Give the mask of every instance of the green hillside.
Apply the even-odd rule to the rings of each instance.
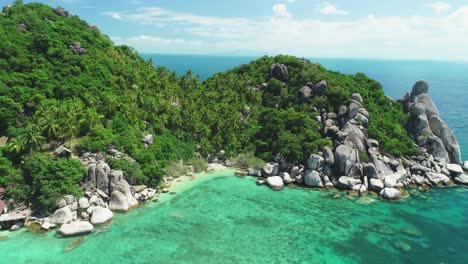
[[[235,156],[239,153],[252,153],[266,160],[279,152],[291,162],[303,162],[310,153],[317,152],[324,146],[332,146],[333,142],[321,134],[321,127],[316,120],[320,110],[337,111],[342,104],[346,104],[352,93],[360,93],[371,118],[368,134],[379,141],[383,151],[395,156],[411,155],[417,149],[403,127],[408,118],[401,106],[384,95],[381,85],[362,74],[351,76],[329,71],[322,67],[291,56],[264,57],[226,72],[217,74],[203,83],[192,72],[180,77],[164,68],[154,69],[152,62],[143,60],[134,49],[126,46],[115,46],[108,37],[76,16],[61,16],[50,7],[36,3],[24,5],[19,3],[5,9],[0,14],[0,135],[10,138],[0,158],[0,186],[6,186],[8,195],[18,201],[33,201],[47,207],[52,205],[51,200],[64,194],[78,192],[85,175],[79,162],[55,157],[52,153],[55,148],[63,144],[71,148],[76,158],[85,152],[106,152],[110,144],[131,158],[118,160],[108,159],[113,168],[123,170],[128,181],[132,184],[157,185],[168,167],[175,161],[194,162],[196,150],[203,156],[225,150],[228,156]],[[329,84],[324,95],[316,96],[304,103],[298,103],[298,90],[308,82],[317,83],[324,80]],[[283,82],[269,76],[271,67],[275,62],[288,66],[289,78]],[[141,140],[147,134],[154,135],[154,142],[146,149]]]

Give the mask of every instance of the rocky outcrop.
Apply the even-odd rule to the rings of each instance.
[[[77,221],[66,224],[63,224],[57,231],[58,234],[67,237],[72,236],[83,235],[88,234],[92,232],[94,228],[92,224],[86,221]]]
[[[304,175],[304,182],[306,186],[313,187],[324,187],[319,172],[315,171],[317,170],[310,169],[306,171]]]
[[[69,46],[70,50],[72,50],[74,54],[79,55],[83,55],[87,53],[87,50],[84,48],[82,46],[80,42],[74,42]]]
[[[107,223],[113,218],[113,214],[111,210],[107,208],[101,207],[94,207],[94,210],[93,208],[91,218],[90,220],[91,224],[96,225],[101,225]]]
[[[65,17],[71,17],[72,15],[71,13],[63,8],[59,7],[58,7],[54,9],[54,13],[60,16]]]
[[[289,74],[287,66],[283,64],[273,64],[270,69],[270,78],[274,78],[276,79],[284,82],[289,80]]]
[[[419,146],[419,154],[414,156],[395,158],[382,152],[378,141],[368,137],[367,125],[371,122],[369,112],[363,107],[364,99],[359,93],[352,94],[348,106],[341,106],[336,113],[316,109],[312,110],[321,114],[315,118],[322,127],[321,132],[323,137],[329,137],[333,142],[333,147],[324,147],[321,152],[311,154],[304,165],[291,164],[280,155],[276,155],[262,169],[260,181],[265,181],[276,190],[282,189],[284,184],[292,184],[323,188],[333,187],[347,191],[353,194],[364,195],[369,191],[375,192],[385,199],[395,200],[405,198],[409,195],[404,189],[417,187],[424,191],[431,187],[438,186],[451,186],[455,182],[461,184],[468,184],[468,178],[459,162],[453,162],[455,156],[459,155],[458,145],[452,131],[447,126],[439,117],[437,109],[427,95],[428,87],[426,83],[418,82],[412,92],[407,94],[404,99],[400,100],[412,117],[408,125]],[[307,83],[299,92],[299,102],[306,102],[309,97],[314,96],[313,83]],[[258,172],[248,174],[253,174],[258,177]]]
[[[50,223],[57,224],[59,225],[69,223],[72,221],[73,221],[73,214],[71,208],[68,206],[66,206],[55,211],[55,212],[50,219]]]
[[[282,190],[284,186],[283,179],[281,177],[277,176],[271,176],[273,177],[268,177],[266,181],[269,187],[273,189],[274,190]]]
[[[397,200],[402,198],[402,194],[401,191],[395,188],[384,188],[380,193],[381,196],[386,199],[393,200]]]
[[[316,96],[320,96],[324,95],[328,87],[327,82],[325,81],[320,81],[320,82],[314,85],[311,90],[312,94],[312,95]]]
[[[121,180],[116,184],[115,188],[110,197],[109,204],[109,209],[116,211],[127,211],[138,205],[138,201],[134,198],[132,194],[131,195],[130,187],[126,181],[125,180]]]
[[[449,163],[461,164],[461,159],[460,148],[454,133],[441,118],[438,110],[432,100],[428,95],[429,87],[426,81],[418,81],[413,87],[412,91],[399,101],[404,105],[404,108],[412,115],[407,125],[408,131],[414,138],[416,142],[420,147],[424,147],[433,156],[444,160]]]
[[[335,153],[335,164],[336,170],[338,175],[348,175],[352,167],[357,161],[358,157],[356,151],[351,147],[347,145],[341,145],[336,148]]]

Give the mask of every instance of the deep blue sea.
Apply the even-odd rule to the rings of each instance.
[[[436,104],[443,118],[456,133],[462,152],[462,158],[468,161],[468,62],[417,61],[401,60],[377,60],[310,58],[314,62],[318,62],[328,69],[348,74],[353,74],[361,72],[378,81],[382,84],[387,95],[394,98],[401,98],[406,92],[411,90],[413,84],[417,81],[423,79],[428,81],[430,86],[429,93]],[[255,57],[211,56],[189,55],[178,55],[142,54],[143,58],[147,59],[151,58],[156,66],[163,66],[180,74],[184,74],[189,70],[199,75],[203,81],[215,73],[227,70],[256,59]]]

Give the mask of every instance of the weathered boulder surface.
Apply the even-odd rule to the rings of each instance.
[[[134,198],[131,192],[129,184],[124,180],[120,180],[120,181],[116,183],[114,190],[111,195],[109,202],[109,207],[111,210],[122,211],[126,211],[138,205],[138,201]]]
[[[459,144],[453,132],[441,118],[438,110],[431,98],[427,95],[429,88],[427,82],[423,81],[418,81],[413,87],[412,91],[399,102],[402,102],[406,111],[410,112],[411,116],[407,126],[409,134],[413,135],[418,146],[423,147],[435,158],[443,159],[448,163],[461,164],[461,156]]]
[[[273,177],[268,177],[266,181],[268,185],[269,186],[274,190],[282,190],[284,186],[283,179],[281,177],[277,176],[271,176]]]
[[[90,220],[91,224],[96,225],[104,224],[108,222],[113,218],[113,214],[111,210],[107,208],[101,207],[95,207],[92,212],[91,218]]]
[[[316,170],[310,169],[306,171],[304,175],[304,182],[306,186],[313,187],[322,187],[324,186],[321,179],[320,175]]]
[[[371,178],[369,181],[369,190],[376,191],[376,192],[380,192],[384,187],[384,183],[378,178]]]
[[[312,87],[312,95],[319,96],[320,96],[324,95],[326,91],[328,86],[326,81],[322,81],[316,84]]]
[[[65,206],[65,207],[59,209],[54,212],[50,219],[50,223],[59,225],[69,223],[72,221],[73,221],[73,215],[72,211],[69,206]]]
[[[92,224],[86,221],[76,221],[67,224],[63,224],[57,231],[57,233],[61,235],[66,237],[70,236],[74,236],[88,234],[92,232],[94,228]]]
[[[356,151],[349,146],[347,145],[341,145],[336,148],[335,153],[335,166],[337,167],[337,171],[338,175],[348,175],[352,167],[357,161],[358,157]]]
[[[383,198],[391,200],[396,200],[401,199],[402,195],[401,191],[395,188],[389,188],[387,187],[382,190],[381,190],[380,194]]]
[[[361,152],[366,152],[367,148],[367,137],[365,133],[356,125],[351,123],[352,122],[347,122],[343,128],[343,130],[347,135],[346,139],[345,140],[345,145],[347,145],[354,149],[355,149]]]
[[[262,176],[267,177],[274,176],[278,176],[279,170],[279,165],[276,163],[271,162],[266,164],[265,164],[263,168],[262,169]]]
[[[287,66],[283,64],[273,64],[270,69],[270,78],[274,78],[281,81],[286,81],[289,79],[289,75]]]
[[[114,211],[128,211],[130,207],[128,203],[128,199],[127,198],[124,194],[119,191],[115,191],[113,192],[112,193],[109,202],[109,209],[113,210]]]
[[[447,164],[447,168],[451,174],[458,176],[459,175],[463,173],[463,170],[462,166],[461,166],[457,164]]]

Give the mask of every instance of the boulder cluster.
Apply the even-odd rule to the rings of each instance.
[[[429,153],[435,157],[439,158],[452,163],[461,164],[461,157],[459,145],[453,132],[441,118],[438,110],[432,100],[427,93],[429,88],[427,82],[423,81],[418,81],[413,87],[412,91],[407,93],[400,101],[404,106],[407,111],[411,114],[411,118],[408,124],[408,131],[414,138],[418,146],[426,148]]]
[[[57,205],[57,209],[51,216],[36,220],[42,229],[46,231],[57,227],[57,234],[64,236],[72,236],[86,234],[92,232],[95,226],[109,223],[113,217],[113,212],[125,212],[133,208],[137,207],[139,203],[153,198],[156,194],[157,190],[148,188],[144,185],[134,186],[130,186],[124,178],[123,172],[119,170],[112,170],[107,162],[105,162],[105,156],[101,154],[85,153],[81,158],[82,164],[88,168],[88,172],[87,181],[84,185],[85,193],[84,197],[77,198],[72,195],[67,195],[58,201]]]
[[[386,154],[379,149],[379,141],[369,138],[367,128],[371,120],[369,113],[363,106],[365,102],[360,94],[354,93],[349,100],[348,105],[340,106],[337,112],[328,112],[322,109],[316,119],[322,126],[322,136],[332,139],[333,147],[324,147],[320,153],[312,153],[305,164],[292,164],[280,155],[276,155],[260,170],[249,169],[237,172],[238,176],[246,174],[252,176],[259,177],[257,184],[266,184],[275,190],[281,190],[285,185],[292,184],[320,188],[335,188],[362,195],[370,191],[377,193],[383,198],[395,200],[404,197],[408,194],[405,189],[410,187],[425,191],[434,186],[451,186],[455,182],[461,184],[468,184],[468,178],[461,165],[460,150],[454,134],[442,120],[439,115],[437,109],[427,94],[428,87],[426,82],[420,81],[415,84],[413,91],[407,94],[404,99],[400,100],[412,115],[408,125],[408,132],[414,136],[419,149],[419,155],[408,157],[396,158]],[[298,103],[305,103],[311,96],[324,94],[327,88],[327,82],[323,81],[315,85],[308,83],[298,91]],[[277,68],[279,73],[282,67],[275,65],[271,69]],[[468,168],[468,161],[464,164]]]
[[[87,53],[87,50],[84,48],[83,48],[81,43],[79,42],[74,42],[69,46],[70,50],[72,50],[74,54],[79,55],[83,55]]]

